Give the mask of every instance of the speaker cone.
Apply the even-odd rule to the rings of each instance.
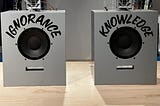
[[[20,34],[20,35],[18,39],[18,48],[21,54],[25,57],[32,60],[36,60],[41,58],[45,56],[48,52],[50,48],[50,40],[48,36],[45,31],[41,30],[43,29],[35,28],[30,28],[25,30]]]
[[[118,28],[116,31],[115,30],[111,36],[109,44],[110,44],[110,48],[114,55],[115,55],[120,58],[125,59],[131,58],[135,56],[140,50],[142,46],[142,39],[139,33],[136,29],[129,27],[120,27],[122,28]]]

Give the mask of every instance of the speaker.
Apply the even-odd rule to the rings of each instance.
[[[27,9],[41,9],[41,0],[26,0],[26,5]]]
[[[93,51],[92,57],[95,63],[95,85],[108,84],[156,84],[157,70],[157,64],[156,60],[157,56],[157,19],[158,15],[157,11],[147,10],[140,10],[122,11],[110,10],[112,11],[98,10],[93,10],[92,13],[92,53]]]
[[[65,85],[66,83],[65,50],[65,11],[63,10],[52,11],[46,10],[48,11],[35,12],[35,11],[29,12],[31,11],[11,11],[3,12],[1,15],[2,38],[3,62],[4,86],[27,86],[60,85]]]
[[[117,8],[120,9],[131,9],[133,4],[133,0],[117,0]]]

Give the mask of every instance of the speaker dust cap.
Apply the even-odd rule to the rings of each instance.
[[[50,46],[50,41],[49,37],[46,32],[41,29],[32,27],[32,28],[25,29],[20,35],[18,39],[18,48],[21,54],[28,59],[35,60],[41,59],[42,58],[49,52]]]
[[[114,55],[120,58],[125,59],[131,58],[135,56],[140,50],[142,46],[142,39],[139,33],[136,29],[129,27],[121,27],[119,28],[113,32],[113,33],[111,36],[110,41],[109,45],[110,43],[110,48]]]

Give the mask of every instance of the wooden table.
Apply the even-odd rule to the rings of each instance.
[[[160,63],[156,63],[158,64],[158,84],[156,85],[112,85],[94,86],[94,82],[92,74],[93,70],[93,68],[91,62],[67,62],[67,86],[60,86],[62,87],[56,86],[45,86],[23,87],[3,87],[2,79],[2,63],[0,63],[0,106],[160,106]]]

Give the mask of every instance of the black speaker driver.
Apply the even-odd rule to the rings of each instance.
[[[111,51],[112,51],[114,55],[120,58],[125,59],[131,58],[135,56],[140,50],[142,46],[142,40],[141,36],[137,30],[133,28],[129,27],[123,27],[119,28],[112,33],[114,34],[112,34],[109,42]]]
[[[50,39],[46,32],[41,29],[37,28],[27,28],[29,29],[25,29],[20,35],[18,39],[18,48],[21,54],[25,57],[32,60],[35,60],[43,58],[48,52],[50,48]]]

